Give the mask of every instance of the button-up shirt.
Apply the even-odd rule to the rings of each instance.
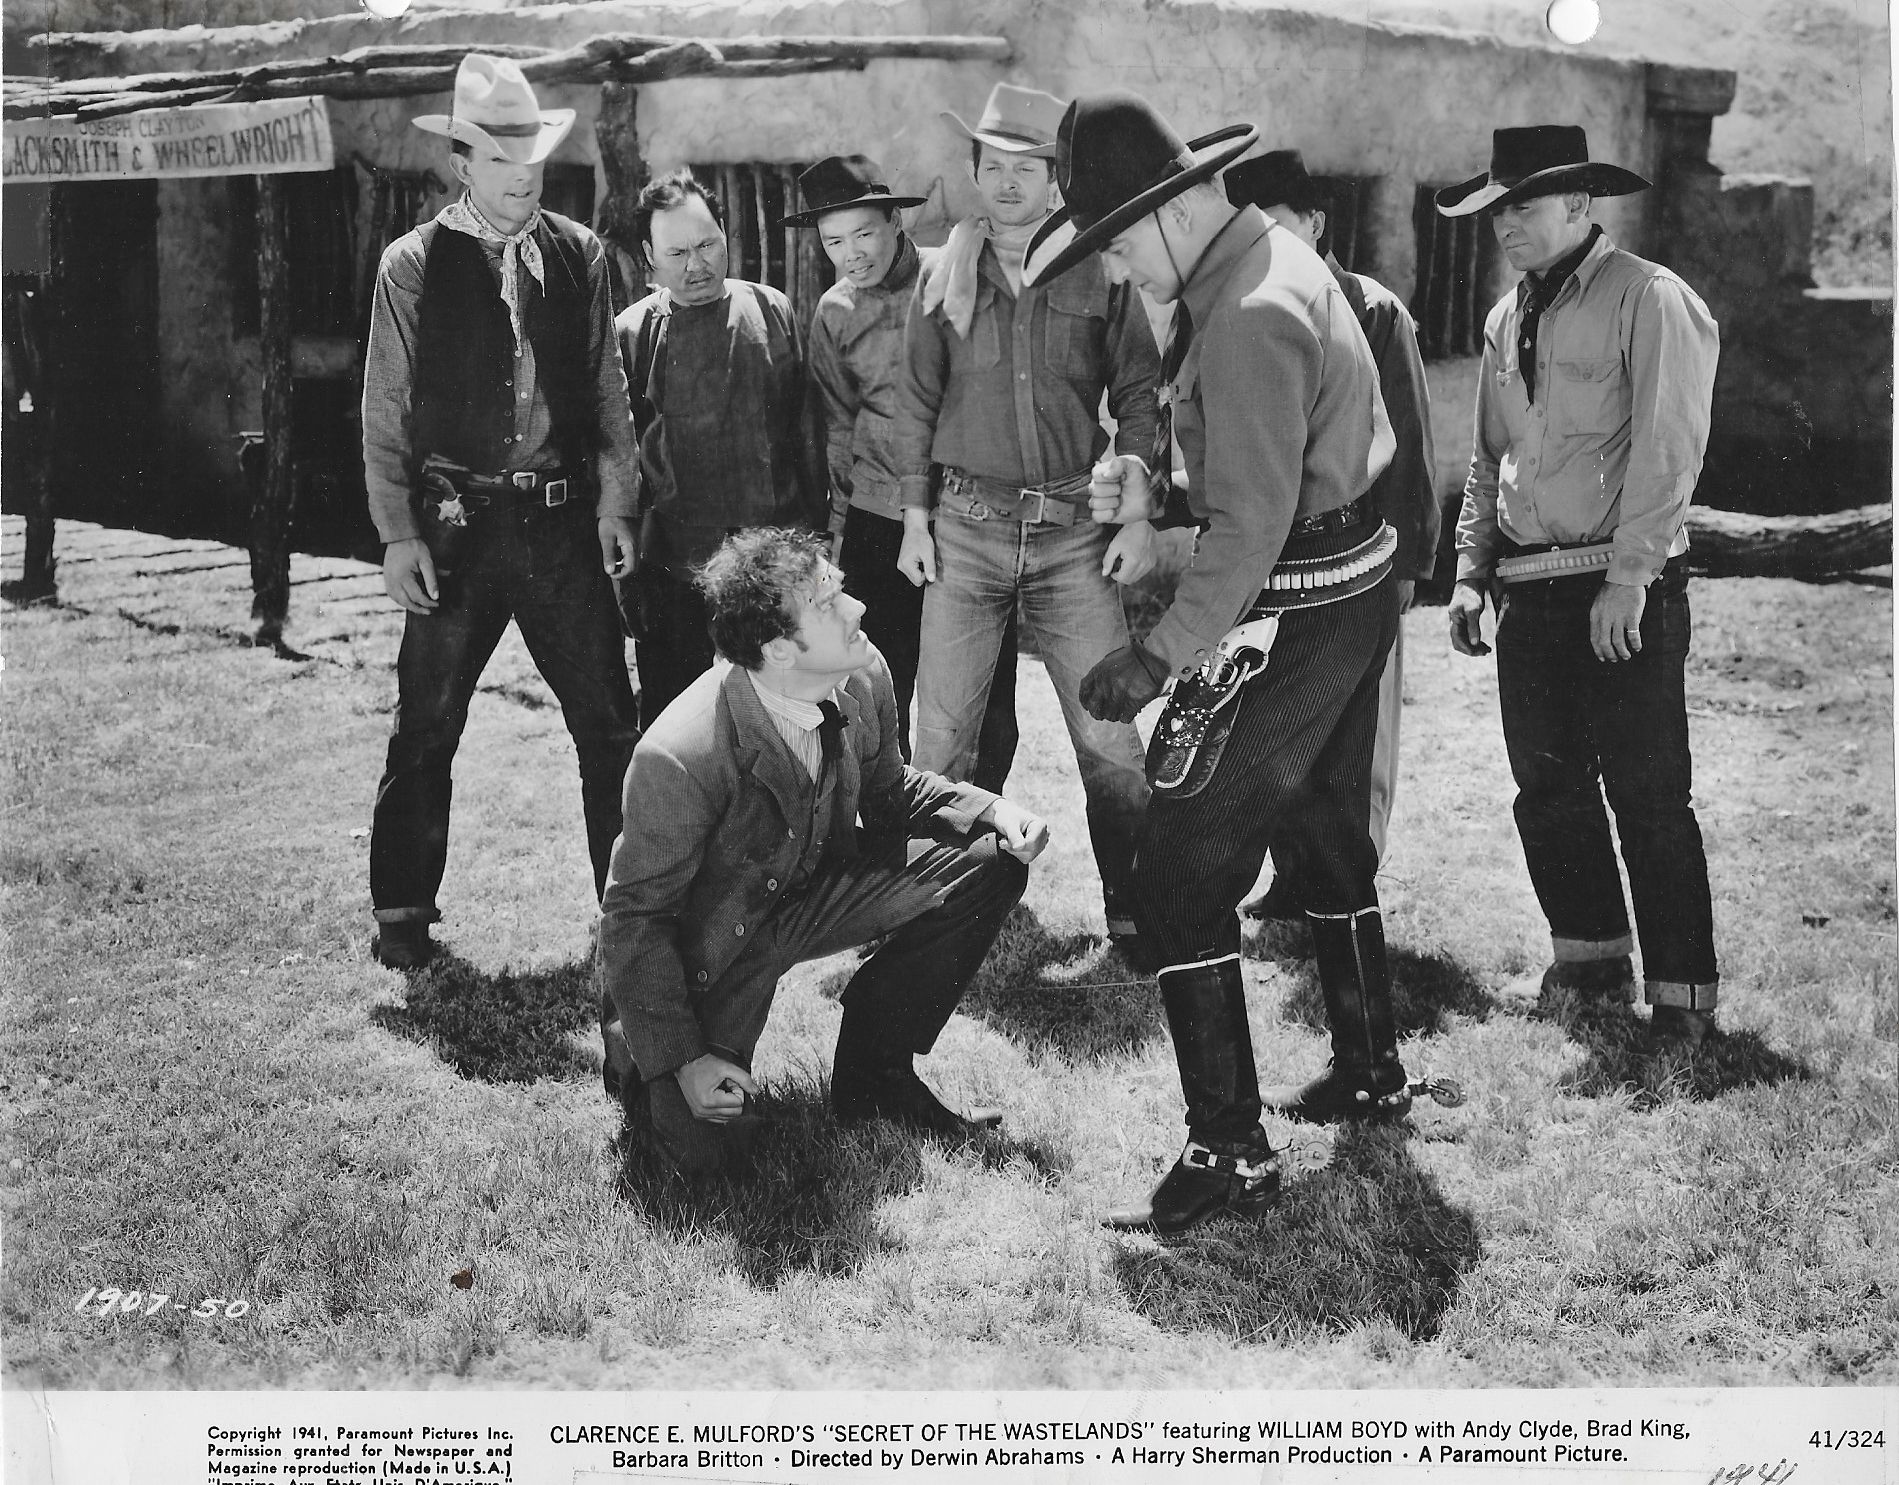
[[[1329,254],[1325,260],[1344,292],[1367,339],[1377,367],[1380,390],[1395,444],[1390,463],[1367,492],[1376,513],[1393,527],[1399,542],[1393,569],[1398,578],[1428,580],[1434,568],[1441,521],[1435,477],[1435,457],[1429,408],[1429,390],[1413,319],[1401,299],[1374,279],[1346,271]]]
[[[1369,345],[1343,290],[1319,256],[1288,232],[1272,227],[1256,206],[1241,207],[1203,252],[1181,294],[1195,332],[1171,387],[1175,434],[1188,469],[1190,509],[1205,526],[1194,561],[1181,576],[1173,603],[1145,643],[1180,676],[1192,672],[1245,613],[1272,572],[1294,519],[1333,509],[1363,495],[1391,460],[1393,441]]]
[[[824,478],[813,404],[807,399],[802,340],[785,294],[767,285],[728,279],[722,297],[703,305],[681,305],[665,290],[657,290],[623,311],[615,325],[634,392],[633,413],[638,436],[643,506],[657,516],[656,547],[641,555],[675,571],[708,559],[731,529],[771,524],[822,527]]]
[[[923,259],[910,236],[900,233],[898,252],[880,283],[860,288],[841,278],[824,293],[814,314],[808,344],[809,374],[825,420],[833,528],[838,530],[849,505],[895,519],[901,517],[894,437],[897,396],[904,360],[905,325],[911,297]]]
[[[909,312],[895,438],[902,505],[928,507],[932,502],[928,469],[933,462],[1008,485],[1033,486],[1086,472],[1110,444],[1099,415],[1104,390],[1116,425],[1115,448],[1146,460],[1151,457],[1156,428],[1159,355],[1145,312],[1129,285],[1110,286],[1098,257],[1091,256],[1048,283],[1013,291],[991,245],[985,244],[979,261],[977,297],[969,335],[958,335],[942,306],[926,314],[921,305],[921,281]]]
[[[372,304],[370,331],[365,355],[362,415],[366,489],[371,518],[385,544],[420,535],[411,483],[411,407],[426,250],[419,233],[410,230],[384,251]],[[633,518],[638,507],[632,422],[628,413],[626,378],[612,333],[613,321],[604,252],[598,239],[584,229],[589,299],[587,349],[600,434],[595,466],[598,484],[597,515]],[[476,472],[485,474],[553,469],[562,462],[553,444],[551,414],[540,386],[533,346],[524,336],[519,343],[512,380],[514,392],[513,454],[504,470]],[[481,241],[499,295],[502,243]],[[533,284],[523,268],[524,292]]]
[[[1658,577],[1667,558],[1687,550],[1686,515],[1704,457],[1719,347],[1718,328],[1701,299],[1673,272],[1618,249],[1601,235],[1544,311],[1536,336],[1537,400],[1531,403],[1517,366],[1516,348],[1528,290],[1520,284],[1488,316],[1479,383],[1472,460],[1457,536],[1459,580],[1486,581],[1504,540],[1526,546],[1614,543],[1608,581],[1642,587]]]

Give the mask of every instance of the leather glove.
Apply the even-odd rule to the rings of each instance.
[[[1083,707],[1096,719],[1118,722],[1131,722],[1146,705],[1161,694],[1170,673],[1162,660],[1136,641],[1126,646],[1112,652],[1096,664],[1082,680],[1079,695]]]

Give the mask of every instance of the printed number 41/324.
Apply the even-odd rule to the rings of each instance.
[[[137,1290],[124,1291],[116,1287],[101,1288],[93,1285],[75,1304],[75,1312],[85,1314],[95,1303],[99,1308],[90,1312],[101,1318],[116,1315],[140,1315],[151,1318],[166,1309],[185,1312],[188,1307],[181,1302],[173,1302],[170,1294]],[[197,1319],[238,1318],[248,1312],[250,1305],[247,1300],[206,1297],[187,1311]]]

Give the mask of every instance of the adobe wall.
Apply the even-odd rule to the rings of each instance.
[[[62,75],[203,69],[330,54],[391,42],[512,42],[561,47],[607,31],[716,36],[771,34],[1003,34],[1015,49],[1006,65],[882,60],[861,71],[750,81],[678,80],[641,87],[637,107],[641,154],[654,170],[690,161],[804,160],[857,149],[880,158],[895,190],[931,197],[915,226],[930,241],[975,205],[964,142],[937,118],[944,107],[973,119],[995,80],[1011,80],[1064,95],[1122,85],[1150,97],[1189,136],[1240,119],[1260,125],[1263,148],[1298,145],[1315,171],[1386,177],[1369,201],[1363,236],[1376,244],[1366,268],[1406,298],[1413,288],[1413,187],[1479,174],[1487,163],[1492,128],[1558,117],[1582,123],[1600,157],[1642,163],[1651,153],[1644,63],[1509,46],[1470,35],[1340,21],[1285,9],[1197,0],[1050,0],[1028,7],[1010,0],[776,0],[733,4],[613,2],[447,15],[420,11],[396,24],[355,13],[215,31],[200,28],[52,39],[44,55]],[[236,482],[235,433],[259,422],[253,341],[231,342],[223,289],[231,250],[221,181],[165,183],[161,188],[164,420],[179,433],[170,463],[184,476]],[[445,171],[442,142],[409,126],[414,114],[445,111],[447,97],[330,103],[338,161],[357,157],[388,169]],[[544,89],[543,102],[578,109],[578,125],[554,159],[593,165],[601,200],[606,197],[594,131],[601,91],[591,86]],[[1460,484],[1468,434],[1462,386],[1446,386],[1439,405],[1460,433],[1439,440],[1442,478]],[[1644,197],[1602,203],[1602,217],[1621,241],[1639,249],[1647,224]],[[1433,371],[1434,383],[1458,377],[1448,368]]]

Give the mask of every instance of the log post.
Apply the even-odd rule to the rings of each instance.
[[[637,125],[637,85],[612,82],[602,84],[595,131],[607,191],[594,213],[594,228],[609,250],[616,313],[646,293],[646,276],[639,246],[633,234],[633,213],[639,194],[649,180],[649,172],[639,148]]]
[[[292,454],[293,415],[286,206],[281,176],[265,175],[257,179],[258,272],[265,471],[253,498],[249,532],[253,594],[252,618],[258,622],[255,635],[257,644],[280,648],[289,599],[289,540],[294,501]]]
[[[56,401],[46,369],[46,350],[59,329],[53,316],[56,275],[47,271],[30,290],[24,283],[9,283],[5,291],[4,430],[10,467],[24,489],[9,484],[7,492],[9,507],[24,506],[23,572],[21,578],[6,585],[5,597],[23,603],[57,596],[53,484],[50,463],[50,433]],[[61,207],[63,192],[47,190],[49,220]]]

